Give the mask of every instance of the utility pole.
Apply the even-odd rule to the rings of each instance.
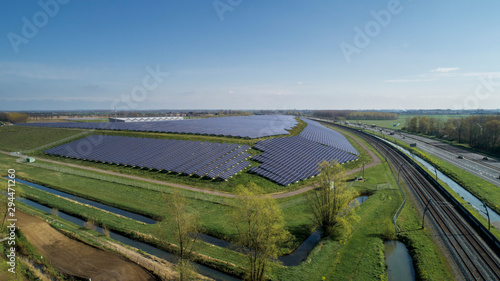
[[[425,215],[428,209],[430,204],[433,200],[434,199],[429,199],[425,207],[422,220],[422,229],[426,228],[425,227],[424,225]]]
[[[483,205],[484,209],[485,207],[487,217],[488,219],[488,229],[490,232],[491,228],[490,219],[488,208],[484,201],[482,201]]]
[[[365,178],[365,162],[363,162],[363,181]]]

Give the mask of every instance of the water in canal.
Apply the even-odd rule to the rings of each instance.
[[[415,280],[415,273],[413,265],[412,259],[405,245],[398,241],[384,241],[385,251],[385,258],[387,266],[388,278],[389,281],[401,281],[399,280],[410,281]]]
[[[110,212],[124,216],[144,222],[152,224],[157,222],[152,219],[133,213],[99,203],[43,186],[19,179],[15,179],[20,183],[57,195],[99,208]],[[286,266],[297,266],[303,261],[320,240],[322,236],[322,231],[318,228],[290,254],[277,258]],[[146,244],[132,240],[121,235],[111,232],[110,237],[125,244],[132,246],[150,253],[157,250],[162,252],[153,255],[161,256],[165,259],[174,262],[175,258],[172,254],[165,252]],[[230,242],[204,234],[199,234],[199,239],[205,242],[221,247],[237,251],[242,251],[241,247]],[[84,221],[59,211],[61,218],[67,220],[83,227]],[[50,214],[50,208],[27,199],[23,199],[26,204],[46,212]],[[359,205],[366,201],[370,196],[360,196],[353,200],[353,202],[357,201]],[[97,232],[103,233],[101,228],[97,228]],[[144,250],[145,247],[149,250]]]
[[[413,155],[407,150],[399,146],[385,140],[384,141],[396,147],[426,167],[431,174],[437,174],[438,179],[444,182],[452,189],[461,197],[466,201],[470,203],[476,210],[480,210],[478,213],[487,218],[482,202],[476,197],[450,178],[442,173],[438,170],[435,170],[433,166],[424,160],[417,156]],[[491,222],[500,222],[500,215],[493,210],[491,208],[487,207]]]
[[[174,255],[142,242],[135,241],[124,236],[116,233],[112,231],[109,231],[110,238],[148,253],[168,261],[172,263],[176,263],[176,258]],[[202,265],[196,264],[195,265],[197,268],[197,272],[202,275],[206,276],[218,281],[235,281],[239,279],[223,273]],[[17,197],[17,200],[25,204],[47,213],[51,213],[51,208],[45,206],[37,203],[33,201],[21,197]],[[85,221],[72,216],[68,215],[63,212],[59,211],[59,217],[64,220],[71,222],[83,228]],[[102,234],[104,233],[102,228],[98,227],[95,230]]]
[[[18,182],[37,189],[65,198],[76,201],[80,203],[85,204],[116,214],[136,220],[142,222],[149,224],[155,224],[157,221],[153,219],[134,213],[110,206],[97,202],[80,197],[70,194],[53,189],[45,186],[40,185],[16,178],[16,182]]]

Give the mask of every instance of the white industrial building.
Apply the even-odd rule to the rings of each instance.
[[[170,116],[166,117],[135,117],[113,118],[109,118],[109,122],[148,122],[167,121],[182,120],[185,118],[183,117]]]

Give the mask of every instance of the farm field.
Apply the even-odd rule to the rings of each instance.
[[[51,261],[54,266],[60,268],[62,273],[83,278],[105,279],[110,280],[115,278],[120,279],[130,278],[134,280],[157,280],[154,276],[136,264],[123,258],[115,254],[100,250],[69,238],[51,227],[47,223],[40,219],[26,214],[22,212],[17,213],[20,224],[20,228],[26,237],[35,248],[40,249],[41,254]],[[67,263],[68,259],[74,262],[73,264]]]

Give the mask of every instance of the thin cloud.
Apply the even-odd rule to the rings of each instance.
[[[388,83],[407,83],[424,82],[432,81],[435,79],[394,79],[390,80],[386,80],[383,82]]]
[[[438,68],[435,69],[429,71],[431,72],[444,73],[446,73],[456,71],[460,69],[461,68],[455,67],[440,67]]]

